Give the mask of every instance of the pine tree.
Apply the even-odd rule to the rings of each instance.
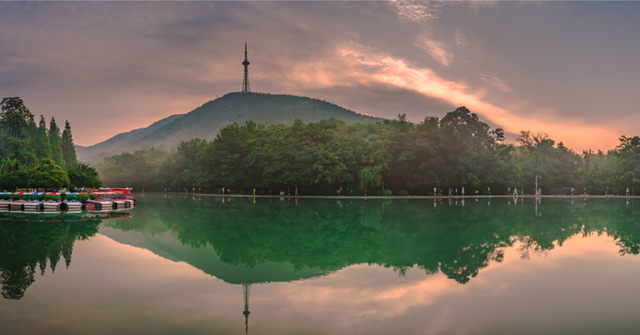
[[[34,138],[34,145],[33,145],[36,156],[39,161],[45,158],[53,158],[50,141],[49,142],[47,131],[46,122],[43,116],[41,114],[41,119],[38,126],[35,131]]]
[[[50,124],[48,135],[52,153],[52,158],[58,166],[65,166],[65,162],[63,156],[60,137],[60,130],[57,125],[54,118],[52,117]]]
[[[75,164],[77,163],[77,159],[75,149],[71,132],[70,125],[68,120],[66,120],[65,127],[64,131],[62,132],[61,143],[61,147],[63,156],[65,163],[64,167],[68,170]]]

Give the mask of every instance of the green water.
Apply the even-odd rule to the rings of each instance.
[[[127,215],[97,218],[86,215],[33,216],[0,212],[0,265],[2,288],[0,303],[0,334],[206,334],[417,334],[638,334],[640,318],[640,201],[620,199],[544,199],[536,204],[533,199],[427,200],[368,200],[269,199],[192,197],[139,194],[137,206]]]

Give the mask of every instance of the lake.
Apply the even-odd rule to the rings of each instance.
[[[542,199],[538,204],[531,198],[411,200],[289,199],[218,198],[180,195],[136,194],[138,201],[130,216],[93,217],[64,215],[49,217],[0,212],[0,265],[2,288],[0,303],[0,334],[569,334],[637,334],[640,327],[640,201],[636,199]]]

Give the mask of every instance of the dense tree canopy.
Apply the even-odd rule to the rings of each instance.
[[[181,189],[195,187],[210,190],[224,188],[246,193],[256,187],[260,192],[270,189],[290,191],[298,187],[302,194],[335,194],[336,189],[353,190],[355,194],[379,194],[385,188],[397,193],[402,190],[414,195],[432,195],[434,187],[446,194],[449,188],[460,191],[465,187],[466,194],[487,194],[491,188],[493,194],[505,194],[508,188],[518,188],[520,192],[533,193],[538,175],[538,186],[544,193],[553,188],[572,187],[582,193],[586,187],[588,194],[622,193],[629,187],[633,194],[640,179],[640,157],[637,138],[622,137],[620,146],[606,153],[587,151],[580,154],[549,138],[547,134],[522,131],[514,144],[506,143],[503,129],[492,129],[465,107],[459,107],[442,118],[428,117],[416,124],[407,121],[403,113],[397,119],[371,124],[346,124],[336,118],[305,124],[298,120],[292,126],[282,125],[263,126],[248,120],[243,126],[235,123],[222,129],[213,141],[194,139],[181,143],[173,153],[156,150],[154,154],[148,149],[107,158],[99,167],[102,178],[141,187],[143,179],[145,187]]]
[[[34,117],[19,97],[3,98],[1,105],[0,122],[0,190],[13,191],[18,188],[33,187],[53,188],[58,187],[68,187],[69,179],[65,170],[76,168],[76,180],[92,180],[90,185],[99,185],[96,169],[86,166],[79,170],[76,166],[77,161],[69,121],[66,122],[64,131],[60,135],[60,130],[52,117],[49,130],[42,114],[38,125],[34,124]]]

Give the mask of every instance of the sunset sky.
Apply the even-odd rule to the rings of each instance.
[[[590,148],[607,150],[616,146],[620,135],[640,135],[640,116],[636,101],[640,85],[640,2],[210,2],[1,2],[0,7],[0,93],[2,97],[19,96],[35,116],[55,117],[60,125],[69,118],[76,144],[91,145],[122,132],[145,126],[170,115],[185,113],[220,95],[241,90],[244,41],[249,42],[250,80],[252,92],[301,95],[326,100],[361,113],[390,118],[404,112],[415,123],[427,116],[441,116],[461,105],[480,115],[481,119],[514,135],[521,130],[547,132],[553,139],[579,151]]]

